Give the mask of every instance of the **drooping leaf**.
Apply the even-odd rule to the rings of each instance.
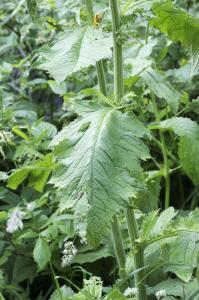
[[[199,149],[199,129],[197,135],[189,136],[185,136],[180,139],[179,148],[179,155],[182,166],[187,175],[189,176],[194,183],[195,184],[199,184],[199,157],[198,153]]]
[[[158,208],[159,195],[161,186],[160,183],[160,177],[158,177],[151,180],[150,180],[146,183],[147,187],[147,190],[145,194],[144,194],[140,197],[138,196],[134,201],[136,206],[144,212],[147,213],[151,212],[149,211],[157,210]]]
[[[194,183],[197,184],[199,183],[199,167],[198,169],[199,157],[198,153],[199,145],[199,125],[195,122],[188,118],[179,117],[175,117],[161,122],[160,127],[164,129],[172,129],[179,137],[180,135],[179,151],[179,155],[182,166],[184,170]]]
[[[22,167],[13,171],[11,175],[9,177],[7,186],[10,188],[15,190],[22,182],[28,178],[29,182],[29,186],[31,186],[37,190],[37,191],[42,192],[48,179],[48,178],[52,171],[55,165],[53,161],[52,160],[52,155],[51,153],[44,156],[43,159],[36,161],[33,165],[27,166]]]
[[[163,233],[168,227],[175,216],[176,214],[173,207],[171,207],[163,211],[158,217],[158,211],[153,211],[146,215],[142,225],[142,231],[141,235],[144,240],[149,240],[149,241],[155,237],[161,236],[162,241],[160,241],[159,245],[161,245],[167,242],[166,239],[171,237],[167,233],[165,236],[165,242]]]
[[[42,270],[46,265],[49,261],[51,257],[51,253],[50,248],[46,240],[42,238],[38,238],[35,245],[34,249],[33,254],[34,259],[38,265],[40,270]]]
[[[33,136],[38,138],[41,137],[44,139],[51,139],[57,134],[57,130],[55,126],[52,124],[47,122],[41,121],[40,123],[36,124],[31,128],[31,132]]]
[[[167,81],[161,73],[153,69],[148,69],[141,73],[141,76],[146,83],[149,87],[152,92],[158,97],[166,100],[166,101],[173,111],[173,112],[177,112],[179,103],[179,101],[181,94]]]
[[[158,291],[162,289],[165,289],[168,296],[172,296],[179,297],[182,299],[188,299],[191,294],[198,289],[198,284],[197,279],[194,279],[194,280],[187,283],[185,283],[182,281],[178,279],[168,279],[159,283],[154,287],[153,286],[153,291],[157,292]],[[196,297],[195,299],[197,299]]]
[[[185,11],[177,7],[173,4],[171,0],[167,0],[154,4],[152,9],[155,15],[155,17],[151,19],[151,24],[160,30],[161,32],[166,33],[171,40],[177,42],[181,42],[184,47],[190,52],[193,57],[194,64],[194,68],[199,67],[199,23],[198,18],[193,17]]]
[[[148,43],[141,46],[139,45],[140,46],[135,45],[135,46],[131,48],[131,50],[129,54],[125,59],[125,64],[130,64],[132,67],[131,75],[134,76],[138,75],[146,69],[150,67],[152,63],[152,58],[151,60],[150,56],[154,47],[156,43],[155,40],[152,39],[148,41]]]
[[[195,122],[188,118],[180,117],[173,117],[173,118],[165,120],[160,123],[160,127],[163,129],[170,129],[174,131],[175,133],[176,134],[181,137],[184,136],[192,136],[198,133],[199,127],[196,122]]]
[[[153,237],[154,236],[161,234],[168,225],[176,215],[177,213],[175,212],[173,207],[170,207],[168,208],[162,212],[157,220],[157,221],[154,226],[152,230]]]
[[[81,201],[80,194],[84,193],[87,197],[90,208],[88,212],[88,221],[87,225],[88,239],[94,244],[98,244],[102,237],[106,235],[113,215],[121,209],[128,200],[128,198],[136,195],[136,193],[143,190],[143,180],[142,170],[139,163],[139,159],[145,159],[149,156],[147,148],[140,139],[143,135],[147,135],[148,131],[144,127],[135,117],[131,117],[116,110],[108,106],[104,106],[91,102],[93,103],[76,103],[75,108],[77,113],[82,116],[61,131],[53,140],[52,145],[55,147],[54,154],[59,165],[51,180],[55,186],[64,189],[62,200],[62,207],[67,206],[66,202],[72,199]]]
[[[52,46],[47,46],[40,50],[39,55],[38,61],[36,65],[41,69],[48,71],[53,78],[58,82],[65,81],[66,77],[79,70],[93,65],[98,61],[104,58],[107,58],[111,56],[111,52],[112,40],[110,35],[99,30],[88,27],[80,28],[75,30],[66,32],[61,34],[57,39]]]

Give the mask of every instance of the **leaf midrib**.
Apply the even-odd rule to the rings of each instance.
[[[95,157],[97,146],[100,140],[101,134],[107,119],[111,116],[110,115],[114,110],[112,109],[107,111],[102,115],[102,118],[99,124],[98,133],[97,135],[96,133],[96,138],[94,142],[93,149],[91,153],[91,164],[90,170],[91,168],[90,175],[91,173],[90,180],[90,191],[91,191],[90,195],[91,195],[90,201],[92,204],[94,196],[93,190],[93,186],[94,174],[93,176],[94,170],[94,166],[93,164],[95,160]]]

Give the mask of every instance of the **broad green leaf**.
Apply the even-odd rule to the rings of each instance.
[[[57,130],[55,126],[52,124],[47,122],[41,121],[41,122],[35,125],[31,128],[32,130],[31,132],[33,136],[38,138],[41,137],[43,139],[51,139],[57,134]]]
[[[127,298],[117,289],[113,289],[106,297],[105,299],[108,300],[126,300]]]
[[[151,238],[150,237],[152,233],[152,230],[154,227],[157,221],[158,217],[158,211],[152,211],[154,212],[150,212],[145,218],[142,225],[142,235],[141,235],[143,239]]]
[[[156,41],[154,39],[150,39],[147,44],[137,46],[137,45],[134,46],[130,49],[129,54],[125,59],[125,64],[130,64],[132,67],[131,75],[134,76],[138,75],[146,69],[150,67],[152,63],[152,61],[150,57],[151,54],[154,46],[156,45]]]
[[[166,246],[163,252],[164,259],[171,265],[166,268],[174,272],[178,277],[187,282],[189,281],[191,277],[193,272],[193,268],[197,265],[197,257],[199,249],[199,234],[194,232],[182,232],[175,241]],[[181,267],[178,266],[181,265]]]
[[[177,42],[181,42],[184,47],[192,54],[194,63],[194,68],[199,66],[199,25],[198,18],[193,17],[185,11],[173,5],[172,0],[168,0],[154,4],[152,9],[155,15],[152,19],[150,23],[161,31],[161,32],[166,33],[171,40]]]
[[[48,244],[46,240],[41,238],[38,238],[35,245],[33,252],[33,255],[34,259],[38,265],[39,269],[42,270],[50,260],[51,256],[51,252]]]
[[[163,232],[167,227],[175,216],[176,216],[176,212],[175,212],[173,207],[170,207],[161,213],[159,217],[157,215],[158,212],[156,211],[152,212],[146,216],[143,222],[142,227],[142,235],[144,239],[152,237],[155,237],[163,233]]]
[[[95,64],[98,61],[104,58],[107,58],[111,56],[112,37],[107,33],[103,33],[102,31],[88,27],[84,27],[72,31],[68,31],[64,33],[59,35],[59,36],[52,46],[47,46],[40,50],[37,65],[40,69],[43,69],[49,72],[52,77],[58,82],[65,81],[66,77],[77,71]]]
[[[31,169],[30,168],[26,168],[25,167],[18,169],[14,170],[12,174],[10,176],[8,180],[8,182],[7,186],[10,188],[15,190],[28,176],[31,171]]]
[[[182,166],[184,170],[194,183],[197,184],[199,183],[199,170],[198,166],[199,160],[198,152],[199,146],[199,127],[197,123],[188,118],[178,117],[174,118],[172,118],[161,122],[160,127],[164,129],[172,129],[179,137],[180,135],[179,150],[179,155]]]
[[[32,258],[25,257],[18,255],[16,258],[12,275],[12,280],[17,283],[20,282],[21,282],[27,279],[31,281],[36,275],[36,266]]]
[[[87,263],[91,263],[97,260],[102,258],[114,256],[114,252],[112,248],[111,247],[110,243],[105,242],[107,243],[106,244],[102,246],[101,246],[97,249],[94,250],[90,249],[84,251],[80,249],[80,250],[76,256],[75,256],[73,261],[76,263],[82,264]]]
[[[151,212],[149,211],[157,210],[158,208],[159,195],[160,191],[161,185],[160,186],[161,177],[158,177],[151,180],[150,180],[146,183],[147,185],[147,190],[145,194],[144,194],[140,197],[138,196],[134,201],[135,205],[144,212],[147,213]]]
[[[50,87],[54,93],[62,96],[62,95],[66,94],[67,90],[67,86],[65,82],[59,83],[55,82],[57,81],[52,80],[48,80],[48,83]]]
[[[153,69],[148,69],[141,73],[141,76],[146,83],[149,87],[150,90],[158,97],[166,100],[167,104],[170,106],[173,111],[173,112],[177,112],[179,104],[179,100],[181,95],[164,77],[161,72],[157,71]]]
[[[164,267],[164,271],[166,272],[170,272],[175,274],[181,279],[186,282],[189,282],[191,280],[193,272],[194,267],[192,265],[185,263],[178,263],[172,262],[174,263],[170,263]]]
[[[143,176],[139,161],[141,159],[146,159],[149,155],[147,148],[140,139],[143,135],[147,136],[148,132],[144,127],[137,119],[112,108],[94,103],[87,103],[76,103],[75,110],[82,116],[62,130],[54,139],[52,143],[54,147],[54,154],[59,165],[52,177],[51,182],[57,187],[64,189],[62,195],[62,207],[64,202],[81,200],[80,194],[84,193],[87,197],[90,208],[88,212],[88,221],[87,225],[88,239],[94,244],[98,244],[102,237],[106,236],[113,215],[123,208],[129,197],[134,197],[138,192],[143,191]]]
[[[197,279],[195,279],[187,283],[185,283],[182,281],[178,279],[168,279],[166,280],[161,282],[156,285],[153,289],[154,292],[158,291],[162,289],[165,289],[168,296],[172,296],[179,297],[182,299],[188,299],[191,294],[198,289],[198,283]],[[198,298],[192,298],[195,300]]]
[[[74,294],[73,290],[69,287],[68,287],[65,285],[61,287],[60,290],[61,294],[64,300],[65,298],[66,297],[74,295]],[[61,300],[60,298],[60,294],[58,290],[55,290],[50,297],[49,300]]]
[[[179,155],[182,166],[187,175],[189,176],[194,183],[195,184],[199,184],[199,154],[198,156],[199,150],[199,130],[197,135],[188,137],[189,136],[185,136],[180,139],[179,148]]]
[[[170,129],[174,131],[178,136],[188,136],[186,137],[192,136],[198,133],[199,129],[199,127],[196,122],[195,122],[188,118],[180,117],[173,117],[173,118],[165,120],[160,123],[160,128],[166,129]]]
[[[30,186],[34,187],[37,191],[42,192],[51,173],[55,165],[52,159],[52,153],[45,155],[42,160],[35,161],[37,162],[31,166],[26,166],[22,167],[19,169],[14,170],[8,179],[8,184],[6,185],[10,188],[15,190],[22,182],[28,178],[29,182],[29,186]]]
[[[161,234],[166,228],[172,220],[176,215],[177,213],[175,212],[173,207],[170,207],[162,212],[158,218],[157,221],[154,226],[152,230],[153,237],[154,236]]]
[[[34,187],[37,191],[42,192],[51,173],[54,168],[55,165],[53,161],[52,154],[50,153],[45,156],[44,156],[43,160],[38,161],[35,165],[34,169],[31,173],[29,179],[29,186],[30,186]]]
[[[138,1],[127,0],[124,5],[123,5],[121,9],[122,9],[122,14],[128,14],[126,15],[132,14],[136,12],[138,12],[149,11],[152,7],[152,5],[156,2],[160,2],[157,0],[136,0]]]

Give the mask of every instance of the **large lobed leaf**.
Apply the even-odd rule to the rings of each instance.
[[[88,67],[95,64],[98,61],[104,58],[107,58],[111,56],[112,39],[110,34],[104,33],[100,30],[94,29],[90,27],[85,27],[83,28],[78,28],[72,31],[70,29],[66,32],[61,34],[54,43],[53,45],[47,46],[40,50],[37,65],[40,69],[43,69],[49,72],[52,77],[58,82],[65,81],[66,77],[77,71],[78,71],[82,68]]]
[[[192,54],[194,63],[194,68],[199,66],[199,22],[198,18],[194,18],[185,11],[173,5],[172,1],[168,0],[166,1],[158,2],[153,5],[153,10],[155,17],[151,19],[151,24],[157,28],[162,32],[166,33],[171,40],[177,42],[181,42],[184,47]]]
[[[106,235],[113,215],[123,207],[130,197],[134,197],[138,191],[143,190],[143,185],[142,181],[143,177],[142,170],[140,166],[139,159],[145,159],[149,156],[147,148],[143,143],[140,138],[149,133],[137,119],[112,108],[94,103],[85,103],[76,103],[75,110],[82,116],[62,130],[54,139],[52,143],[54,147],[54,154],[59,165],[52,178],[51,182],[57,187],[64,189],[63,194],[62,206],[66,207],[65,201],[77,200],[81,200],[81,193],[86,194],[90,208],[88,214],[88,223],[87,227],[88,239],[94,244],[98,244],[102,237]]]

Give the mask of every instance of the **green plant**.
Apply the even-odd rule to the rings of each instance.
[[[182,8],[183,1],[129,1],[110,0],[108,5],[107,1],[68,1],[64,2],[27,0],[27,7],[33,23],[28,21],[23,0],[9,18],[13,3],[8,5],[5,19],[1,23],[6,47],[10,48],[9,31],[13,32],[11,45],[15,45],[10,59],[2,45],[4,63],[0,67],[0,78],[2,85],[0,92],[1,117],[0,152],[2,157],[0,178],[2,183],[0,190],[2,238],[0,266],[3,271],[0,281],[0,297],[8,299],[93,300],[154,299],[155,295],[160,298],[158,291],[164,290],[165,299],[190,299],[198,295],[197,271],[198,265],[198,209],[193,210],[198,204],[199,170],[198,166],[199,126],[196,121],[198,117],[198,74],[199,33],[198,18]],[[33,292],[39,279],[45,286]],[[59,101],[63,101],[64,114],[60,108]],[[197,3],[191,5],[197,14]],[[21,30],[21,24],[25,24],[25,33]],[[116,256],[117,266],[113,260]],[[105,263],[108,267],[101,267]]]

